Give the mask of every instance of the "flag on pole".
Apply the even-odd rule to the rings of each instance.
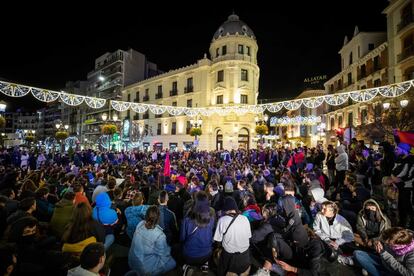
[[[170,160],[169,153],[167,150],[166,157],[164,165],[164,176],[170,176]]]

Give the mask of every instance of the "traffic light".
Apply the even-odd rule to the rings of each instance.
[[[344,137],[343,138],[344,134],[344,130],[341,128],[340,128],[336,130],[336,136],[342,141]]]

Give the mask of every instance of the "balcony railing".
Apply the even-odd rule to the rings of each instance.
[[[158,93],[155,95],[155,99],[158,99],[163,98],[163,94],[162,93]]]
[[[398,32],[404,28],[405,27],[409,25],[409,24],[414,22],[414,16],[412,15],[409,15],[405,16],[397,26],[397,32]]]
[[[174,96],[178,95],[178,90],[170,90],[170,96]]]
[[[135,114],[133,118],[135,120],[139,120],[139,114]]]
[[[143,101],[149,101],[149,97],[150,96],[146,95],[143,97]]]
[[[189,93],[194,92],[194,87],[192,86],[186,86],[188,87],[184,87],[184,93]]]
[[[414,45],[412,45],[404,49],[401,53],[402,54],[397,55],[397,61],[400,62],[408,58],[409,57],[414,55]]]

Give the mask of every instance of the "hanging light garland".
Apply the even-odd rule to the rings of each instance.
[[[167,112],[173,116],[178,116],[184,114],[188,116],[197,116],[195,115],[209,116],[213,114],[224,116],[234,113],[240,116],[249,113],[257,114],[262,113],[267,110],[272,113],[280,111],[283,107],[288,110],[296,110],[303,106],[312,109],[321,106],[324,102],[329,105],[334,106],[338,106],[346,103],[349,98],[356,102],[366,102],[370,101],[379,95],[390,98],[401,96],[414,86],[414,80],[402,82],[380,87],[313,97],[264,104],[252,105],[239,105],[219,107],[194,108],[138,103],[110,100],[111,106],[117,111],[122,112],[131,109],[138,113],[143,113],[149,111],[157,115]],[[11,97],[23,97],[30,93],[38,100],[44,102],[51,102],[55,101],[59,98],[66,104],[70,106],[78,106],[84,102],[90,107],[96,109],[101,108],[106,104],[106,99],[73,94],[55,91],[0,81],[0,92]]]
[[[321,117],[319,116],[309,115],[311,116],[307,116],[285,117],[271,117],[270,120],[270,125],[273,126],[278,126],[299,125],[315,125],[321,122]]]

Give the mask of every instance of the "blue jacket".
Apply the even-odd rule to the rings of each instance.
[[[92,215],[93,219],[99,222],[104,225],[110,225],[114,224],[118,221],[118,217],[117,214],[115,210],[110,207],[112,203],[107,193],[105,192],[101,192],[96,198],[96,205],[93,210]]]
[[[145,221],[141,221],[138,225],[133,237],[133,238],[129,252],[128,260],[130,268],[139,273],[139,275],[162,275],[174,268],[176,264],[170,253],[171,249],[166,242],[166,237],[162,229],[158,225],[153,229],[147,229],[145,226]]]
[[[159,225],[163,230],[167,238],[168,245],[169,243],[170,245],[173,240],[174,236],[178,236],[178,230],[177,221],[174,213],[170,210],[169,210],[167,206],[161,205],[159,206],[160,214]]]
[[[125,209],[125,215],[127,222],[127,232],[128,236],[132,239],[136,228],[139,223],[144,220],[145,220],[145,216],[149,205],[142,205],[138,206],[131,206]]]
[[[209,224],[204,227],[197,227],[194,221],[189,218],[190,217],[185,217],[182,223],[180,234],[180,240],[183,245],[183,251],[184,255],[190,257],[195,258],[204,257],[212,253],[213,235],[214,221],[214,217],[211,218]]]

